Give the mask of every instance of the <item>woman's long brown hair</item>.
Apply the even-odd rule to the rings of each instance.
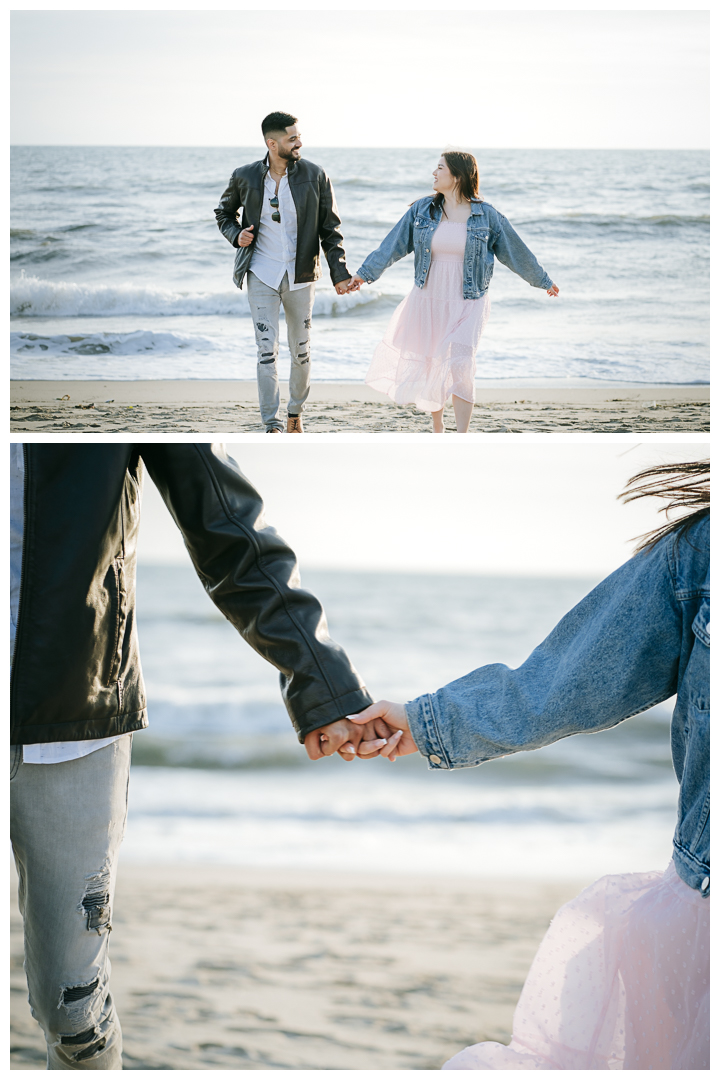
[[[446,150],[441,155],[444,159],[451,174],[456,179],[456,189],[459,196],[468,201],[472,199],[482,199],[479,189],[479,175],[476,157],[468,152],[453,150]],[[443,193],[437,192],[434,196],[432,206],[442,210],[444,201]]]
[[[668,500],[658,512],[665,512],[666,516],[673,510],[687,508],[690,512],[639,537],[638,551],[650,549],[666,536],[675,532],[681,537],[698,521],[709,514],[710,502],[710,462],[706,459],[694,462],[655,466],[641,471],[629,480],[619,498],[627,502],[650,496]]]

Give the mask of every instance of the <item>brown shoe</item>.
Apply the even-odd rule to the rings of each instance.
[[[270,433],[273,434],[278,433],[282,433],[282,429],[281,429],[277,427],[271,427],[266,430],[266,433]]]
[[[288,416],[287,423],[287,433],[303,433],[303,428],[300,414],[296,417]]]

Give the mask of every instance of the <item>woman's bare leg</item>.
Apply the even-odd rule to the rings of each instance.
[[[433,433],[442,433],[445,431],[443,417],[444,409],[439,410],[431,413],[433,424]]]
[[[473,403],[453,395],[452,402],[456,420],[456,425],[458,433],[467,433],[473,409]]]

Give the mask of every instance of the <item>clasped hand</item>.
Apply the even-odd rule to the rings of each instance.
[[[309,733],[305,739],[305,747],[309,757],[314,761],[337,752],[345,761],[352,761],[355,757],[368,758],[383,756],[392,762],[398,757],[418,751],[410,731],[406,711],[402,704],[382,700],[375,703],[359,713],[340,720]]]
[[[356,274],[335,285],[335,290],[339,295],[343,295],[347,293],[357,291],[366,280]]]

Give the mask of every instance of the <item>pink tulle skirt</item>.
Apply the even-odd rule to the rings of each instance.
[[[474,403],[475,355],[490,308],[489,294],[470,300],[463,299],[463,258],[441,258],[434,255],[425,287],[421,289],[415,286],[396,308],[384,337],[376,349],[365,382],[400,404],[415,403],[422,411],[433,412],[441,409],[452,395]]]
[[[572,1069],[659,1070],[709,1070],[709,900],[680,880],[672,863],[665,873],[643,873],[603,877],[558,911],[533,962],[516,1009],[510,1046],[488,1041],[468,1047],[446,1062],[442,1069],[475,1070],[506,1069],[565,1070]]]

